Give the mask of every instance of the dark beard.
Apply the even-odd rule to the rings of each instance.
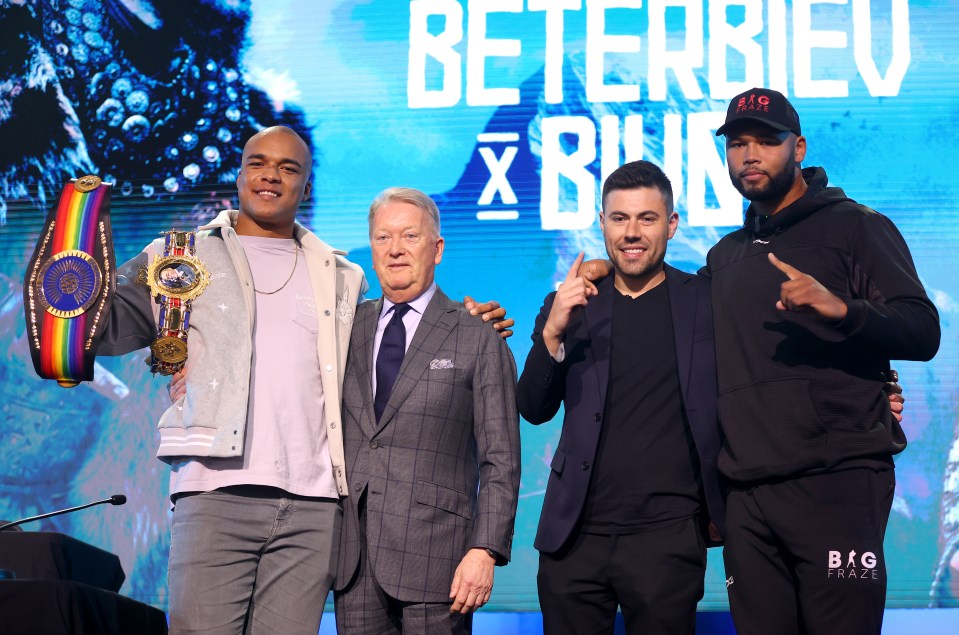
[[[795,180],[795,170],[791,164],[780,172],[773,174],[768,174],[770,181],[763,187],[751,187],[747,189],[740,177],[730,174],[731,182],[744,198],[750,201],[764,202],[782,199],[791,189]]]

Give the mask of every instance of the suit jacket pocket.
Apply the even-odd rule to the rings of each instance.
[[[566,457],[566,453],[561,449],[557,449],[552,459],[550,464],[550,468],[558,474],[562,474],[564,466]]]
[[[444,510],[462,517],[468,520],[471,518],[470,501],[467,494],[430,482],[417,479],[415,487],[415,497],[418,503]]]

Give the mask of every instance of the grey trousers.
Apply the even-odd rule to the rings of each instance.
[[[335,614],[338,633],[346,635],[469,635],[472,631],[472,614],[449,613],[452,602],[403,602],[389,596],[380,586],[370,565],[367,546],[365,492],[359,502],[360,558],[357,575],[345,589],[335,594]]]
[[[176,502],[173,519],[169,565],[170,634],[251,634],[316,635],[324,606],[335,572],[342,512],[339,502],[332,499],[297,497],[277,489],[257,486],[241,486],[180,497]]]

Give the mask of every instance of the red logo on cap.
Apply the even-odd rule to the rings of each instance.
[[[769,96],[761,95],[757,98],[755,94],[750,94],[747,102],[747,98],[741,97],[737,104],[737,112],[748,111],[761,111],[768,112],[768,108],[770,101]]]

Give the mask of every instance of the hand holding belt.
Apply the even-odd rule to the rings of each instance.
[[[164,233],[166,237],[163,257],[157,256],[142,275],[160,307],[156,340],[151,345],[151,357],[147,361],[153,373],[169,376],[184,367],[187,356],[187,340],[192,301],[198,297],[209,284],[210,278],[207,268],[195,255],[195,232],[179,232],[174,229]]]
[[[93,379],[95,348],[93,344],[102,326],[101,320],[108,312],[116,285],[116,270],[114,261],[109,210],[110,204],[110,185],[103,183],[99,177],[88,175],[64,185],[57,207],[50,210],[26,274],[24,285],[24,300],[30,351],[37,374],[43,378],[56,379],[61,386],[71,387]]]

